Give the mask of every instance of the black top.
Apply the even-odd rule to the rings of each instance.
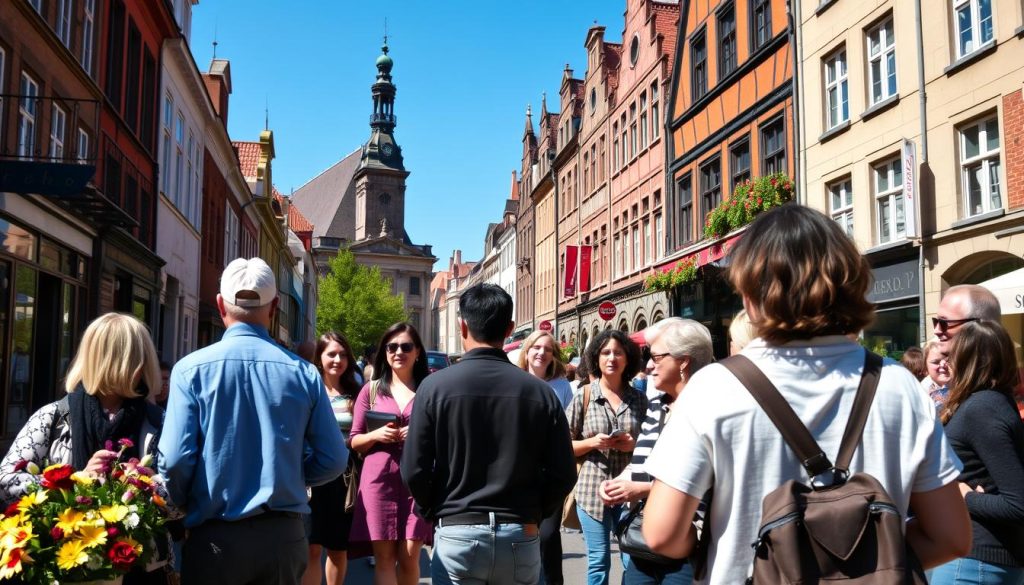
[[[423,517],[433,519],[469,512],[491,512],[512,515],[527,521],[538,522],[559,507],[576,482],[576,471],[567,421],[556,396],[548,384],[511,364],[501,349],[477,348],[466,353],[458,363],[427,376],[418,389],[401,463],[401,473]]]
[[[966,502],[973,524],[973,545],[969,557],[986,562],[1012,566],[1024,566],[1024,424],[1012,399],[994,390],[982,390],[974,393],[961,405],[945,426],[946,433],[954,450],[963,463],[963,471],[959,479],[973,488],[981,484],[984,493],[973,492],[967,495]]]

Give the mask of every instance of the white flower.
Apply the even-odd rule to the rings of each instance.
[[[132,512],[124,520],[125,527],[130,530],[135,529],[138,525],[140,521],[140,517],[136,513]]]
[[[129,512],[136,512],[138,511],[138,507],[136,504],[132,504],[128,506]]]
[[[150,467],[154,460],[154,458],[151,454],[147,454],[140,460],[139,465],[143,467]]]

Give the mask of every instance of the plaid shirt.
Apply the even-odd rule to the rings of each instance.
[[[604,398],[599,382],[592,382],[587,412],[583,412],[583,388],[579,389],[574,395],[567,412],[572,440],[588,439],[600,433],[610,434],[614,429],[619,428],[629,433],[635,441],[638,437],[648,406],[646,396],[627,385],[623,390],[622,402],[617,412],[613,411],[610,405]],[[599,486],[601,481],[618,476],[630,462],[633,451],[601,450],[594,449],[584,455],[575,492],[577,504],[593,518],[603,522],[605,506],[599,496]]]

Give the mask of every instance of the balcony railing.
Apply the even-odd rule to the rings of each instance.
[[[98,100],[15,94],[0,94],[0,158],[44,162],[96,164],[98,150],[97,132],[100,118],[100,105]]]
[[[370,123],[388,123],[397,125],[397,116],[393,114],[379,113],[375,113],[370,115]]]

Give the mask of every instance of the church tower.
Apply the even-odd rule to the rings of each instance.
[[[357,171],[354,176],[356,190],[355,241],[387,235],[397,240],[410,243],[405,230],[404,219],[406,179],[410,173],[405,169],[401,149],[394,138],[394,131],[397,121],[394,111],[396,87],[392,82],[391,72],[393,63],[385,37],[382,53],[376,61],[377,74],[375,82],[372,86],[373,111],[370,118],[371,135],[367,143],[363,145]]]

